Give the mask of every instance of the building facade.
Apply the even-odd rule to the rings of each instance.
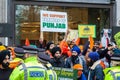
[[[114,6],[115,8],[115,2],[110,0],[72,0],[13,0],[9,3],[11,3],[10,8],[10,21],[8,21],[14,25],[12,27],[14,31],[12,32],[14,33],[12,38],[13,44],[17,45],[22,44],[24,44],[26,38],[28,38],[30,40],[31,44],[39,44],[39,40],[41,36],[46,41],[54,41],[56,44],[63,39],[64,33],[50,32],[44,32],[42,33],[40,29],[40,10],[55,11],[63,12],[67,12],[68,18],[68,28],[73,30],[77,30],[79,24],[92,24],[96,25],[96,32],[97,38],[94,39],[99,40],[100,40],[100,33],[101,29],[106,28],[113,28],[111,27],[115,25],[115,17],[113,17],[115,11]],[[82,38],[84,39],[81,39],[81,44],[84,44],[86,39]]]

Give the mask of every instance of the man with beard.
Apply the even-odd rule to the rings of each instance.
[[[54,47],[51,52],[52,52],[52,54],[53,58],[51,58],[50,63],[51,63],[53,67],[65,67],[65,62],[63,58],[62,60],[61,51],[60,47]]]
[[[12,71],[13,70],[9,68],[10,54],[11,53],[7,50],[4,50],[0,52],[0,80],[9,80],[9,77]]]
[[[65,62],[65,67],[67,68],[71,68],[76,64],[81,64],[82,66],[82,61],[80,57],[81,50],[80,49],[77,45],[74,45],[71,50],[72,54],[72,56],[67,58]]]
[[[100,60],[99,55],[97,52],[90,52],[88,55],[89,58],[87,60],[89,63],[89,67],[90,67],[88,76],[88,80],[104,80],[104,76],[103,69],[105,68],[105,64],[103,63],[104,62]]]
[[[50,58],[53,58],[51,51],[55,45],[54,44],[52,41],[49,41],[46,46],[46,54],[50,56]]]

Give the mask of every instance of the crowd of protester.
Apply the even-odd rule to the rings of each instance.
[[[37,48],[35,49],[29,49],[32,50],[32,53],[28,51],[26,54],[25,51],[30,50],[23,46],[15,47],[6,47],[1,44],[0,45],[1,46],[0,49],[0,80],[24,80],[23,77],[21,79],[19,75],[22,73],[19,69],[21,68],[21,64],[26,63],[28,60],[29,64],[39,65],[39,63],[42,64],[40,67],[42,67],[43,71],[44,71],[43,65],[48,67],[46,68],[57,67],[64,68],[77,69],[78,71],[78,80],[105,80],[109,79],[110,80],[114,80],[109,77],[108,78],[109,69],[114,66],[120,67],[118,66],[120,65],[119,60],[120,60],[118,55],[120,54],[120,50],[117,48],[117,44],[116,46],[111,45],[113,44],[108,44],[106,48],[102,47],[100,47],[100,42],[98,41],[94,42],[93,48],[91,50],[89,46],[89,40],[84,47],[85,48],[80,48],[80,46],[74,41],[71,42],[71,44],[68,44],[66,40],[67,32],[65,38],[61,41],[59,45],[55,45],[54,42],[50,41],[46,44],[42,45],[42,41],[40,45],[41,46],[35,47]],[[38,58],[32,57],[33,59],[29,61],[29,56],[31,59],[31,56],[36,56],[36,49],[41,53],[41,54],[37,55],[37,57]],[[51,80],[56,80],[57,77],[51,73],[54,77],[55,78]],[[115,57],[117,56],[113,56],[116,52],[118,58]],[[48,72],[49,74],[52,70],[52,68],[50,72],[50,69]],[[41,78],[41,80],[45,80],[47,79]],[[36,58],[37,59],[39,60],[37,62]],[[40,55],[42,54],[46,54],[44,55]],[[15,76],[15,74],[19,74]],[[120,78],[116,79],[116,80],[120,80],[118,79]],[[38,80],[40,79],[36,79],[34,80]],[[49,76],[50,75],[46,76],[49,77]],[[117,61],[118,63],[115,62]],[[46,65],[51,65],[49,66]],[[34,79],[29,79],[32,80]],[[17,70],[16,68],[17,66]],[[20,73],[18,73],[19,71]],[[30,54],[27,54],[28,53]],[[16,70],[18,71],[15,71]],[[6,75],[3,75],[4,74]],[[1,76],[2,75],[4,76]]]

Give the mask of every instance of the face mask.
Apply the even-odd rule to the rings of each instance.
[[[77,56],[72,55],[71,58],[71,59],[74,65],[76,59],[79,57]]]
[[[92,59],[89,64],[90,68],[93,64],[94,62]]]
[[[2,67],[6,69],[7,68],[9,68],[9,63],[8,62],[6,63],[2,62]]]

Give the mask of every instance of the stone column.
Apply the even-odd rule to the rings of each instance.
[[[116,26],[120,26],[120,0],[116,0],[117,8],[116,6],[117,10],[116,21],[116,23],[117,21]]]
[[[0,23],[7,23],[7,0],[0,0]]]

